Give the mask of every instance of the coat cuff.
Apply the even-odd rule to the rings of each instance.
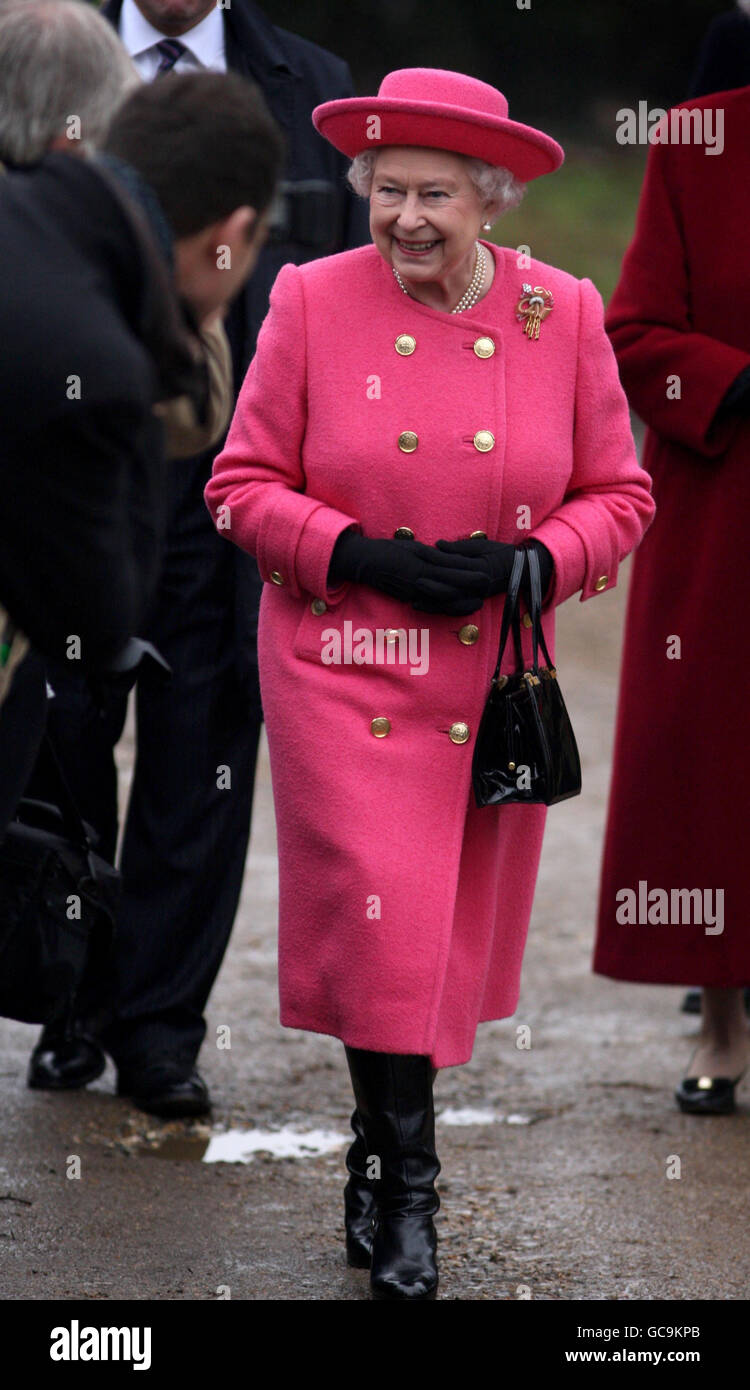
[[[559,517],[549,517],[537,527],[528,539],[539,540],[547,547],[554,561],[554,571],[549,590],[543,603],[542,612],[551,610],[581,589],[580,600],[583,601],[616,586],[619,564],[619,555],[614,551],[603,561],[600,545],[594,556],[586,538],[575,526]]]
[[[334,547],[339,535],[351,526],[359,528],[358,520],[324,504],[291,491],[282,490],[275,506],[266,513],[258,537],[256,557],[261,578],[284,588],[296,598],[306,592],[335,606],[348,591],[349,582],[335,588],[329,587],[327,575]]]

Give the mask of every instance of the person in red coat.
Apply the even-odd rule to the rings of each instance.
[[[258,646],[279,843],[279,975],[282,1025],[333,1034],[344,1042],[357,1106],[346,1200],[349,1259],[369,1265],[375,1297],[409,1299],[435,1296],[435,1155],[432,1071],[470,1059],[478,1022],[513,1014],[544,828],[544,805],[475,806],[471,793],[471,758],[497,655],[501,615],[511,566],[522,543],[537,547],[545,570],[545,635],[554,640],[554,608],[577,591],[586,601],[614,585],[620,561],[639,541],[654,512],[648,479],[636,460],[627,406],[594,285],[480,238],[527,181],[557,169],[563,154],[553,139],[508,119],[506,98],[492,87],[459,73],[410,68],[384,78],[379,95],[325,103],[313,113],[319,132],[353,160],[349,179],[369,203],[373,245],[281,272],[225,445],[205,494],[220,533],[256,556],[263,583]],[[536,295],[538,320],[523,316]],[[525,661],[530,655],[530,633],[523,627]]]
[[[613,774],[602,868],[594,971],[617,979],[661,984],[703,984],[703,1024],[698,1044],[676,1096],[683,1111],[724,1113],[734,1108],[735,1086],[748,1061],[749,1043],[741,990],[750,980],[750,842],[747,825],[750,790],[750,733],[748,726],[750,571],[743,562],[750,511],[750,262],[746,253],[750,209],[750,87],[685,103],[686,131],[723,131],[723,152],[716,158],[697,140],[652,145],[635,230],[606,320],[630,403],[648,426],[643,463],[652,476],[658,516],[634,559],[628,606]]]

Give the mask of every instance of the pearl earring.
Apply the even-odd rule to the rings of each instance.
[[[483,229],[487,231],[491,230],[491,226],[492,224],[486,221],[483,225]]]

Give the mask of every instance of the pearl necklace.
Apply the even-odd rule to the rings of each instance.
[[[487,260],[485,249],[480,242],[475,242],[476,250],[474,271],[469,286],[451,313],[456,314],[464,312],[473,306],[479,298],[483,287],[486,271]],[[403,293],[410,295],[395,265],[392,269],[395,278]]]

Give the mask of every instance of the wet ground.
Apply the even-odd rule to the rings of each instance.
[[[722,1119],[681,1116],[672,1098],[697,1024],[678,1011],[680,990],[621,985],[592,976],[589,968],[628,566],[617,589],[582,604],[575,598],[558,611],[558,667],[583,756],[584,794],[550,811],[517,1017],[481,1026],[472,1063],[441,1073],[436,1084],[442,1208],[438,1218],[443,1299],[740,1300],[750,1284],[748,1165],[750,1101],[740,1088],[738,1115]],[[37,1029],[0,1020],[0,1297],[7,1299],[146,1299],[367,1300],[367,1274],[346,1270],[342,1220],[343,1153],[351,1104],[342,1047],[334,1040],[278,1027],[274,943],[276,878],[272,797],[265,745],[258,775],[254,829],[240,917],[208,1012],[208,1033],[200,1064],[214,1097],[213,1125],[161,1124],[114,1096],[113,1068],[84,1093],[54,1095],[27,1091],[24,1072]],[[518,1025],[531,1028],[531,1048],[516,1048]]]

